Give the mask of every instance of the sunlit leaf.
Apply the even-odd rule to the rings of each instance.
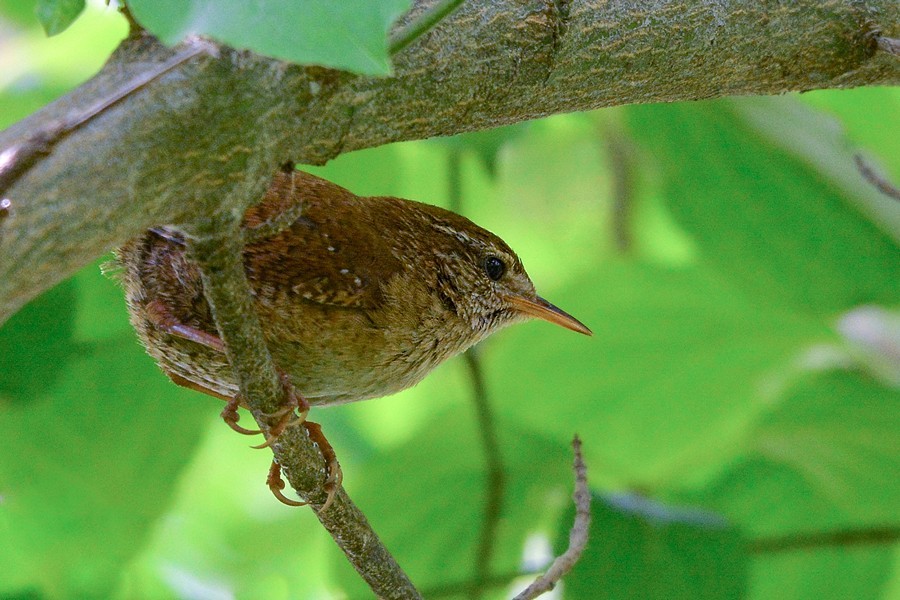
[[[745,531],[756,560],[754,589],[770,591],[780,589],[791,598],[878,598],[892,567],[892,543],[876,537],[866,543],[866,531],[892,527],[897,531],[897,507],[900,502],[900,415],[897,409],[898,393],[865,376],[829,371],[800,384],[757,426],[746,454],[709,487],[681,497],[685,501],[713,507]],[[857,542],[834,540],[829,535],[841,533]],[[756,597],[771,597],[761,591]]]
[[[580,337],[542,322],[529,323],[507,333],[509,343],[501,352],[489,353],[488,371],[492,385],[503,391],[497,397],[501,406],[537,432],[562,440],[576,430],[585,440],[585,455],[604,465],[603,473],[618,485],[665,486],[715,470],[739,449],[737,434],[754,421],[767,402],[769,390],[807,345],[833,340],[838,336],[814,320],[752,298],[711,270],[623,262],[604,265],[577,286],[552,296],[553,301],[576,315],[594,330],[593,338]]]
[[[757,123],[780,118],[782,130],[795,123],[795,136],[810,132],[807,122],[785,119],[783,103],[755,100],[747,104],[731,101],[697,104],[638,106],[628,108],[629,120],[636,139],[657,157],[671,211],[697,242],[705,259],[756,295],[794,304],[795,308],[828,314],[866,302],[890,304],[900,298],[900,264],[896,242],[861,212],[845,190],[836,189],[823,163],[812,164],[796,147],[790,149],[763,135]],[[826,129],[808,143],[836,145],[835,136]],[[743,116],[754,106],[753,121]]]
[[[313,64],[364,73],[387,75],[390,71],[386,33],[391,24],[409,7],[409,0],[346,0],[339,2],[324,0],[269,0],[223,4],[209,0],[130,0],[129,6],[138,21],[167,44],[176,44],[188,36],[196,34],[209,36],[234,47],[250,49],[257,53],[302,64]]]

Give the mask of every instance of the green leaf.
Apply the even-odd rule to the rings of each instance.
[[[845,598],[882,598],[881,592],[892,572],[893,546],[880,542],[856,545],[826,540],[831,532],[855,532],[864,537],[867,529],[897,526],[897,507],[900,503],[900,413],[897,409],[897,393],[866,377],[853,373],[827,372],[800,384],[762,420],[753,434],[746,454],[707,488],[679,496],[678,500],[712,507],[744,530],[756,557],[753,578],[754,598],[784,597],[826,600]]]
[[[388,75],[390,70],[386,33],[390,26],[409,6],[409,0],[343,0],[339,3],[328,0],[264,0],[253,2],[237,2],[226,5],[209,0],[130,0],[129,5],[136,20],[165,43],[174,45],[190,35],[205,35],[235,47],[248,49],[260,54],[302,64],[311,64],[374,75]]]
[[[894,600],[898,596],[887,591],[889,578],[894,570],[892,546],[863,545],[849,548],[834,548],[816,552],[799,551],[757,556],[750,566],[750,592],[747,597],[753,600],[768,600],[774,598],[788,598],[795,600]]]
[[[47,35],[52,36],[59,34],[68,28],[78,17],[84,9],[85,5],[85,0],[39,0],[36,7],[36,14]]]
[[[900,470],[900,413],[897,409],[898,394],[872,379],[851,373],[829,372],[814,377],[812,381],[800,385],[762,421],[753,433],[748,452],[711,488],[699,497],[690,496],[690,501],[712,501],[714,507],[755,535],[768,536],[888,523],[895,520],[900,499],[900,480],[895,476]],[[760,497],[790,497],[791,503],[758,503]]]
[[[836,137],[821,128],[817,135],[809,122],[786,114],[785,102],[756,99],[751,102],[732,100],[708,103],[629,107],[627,114],[636,139],[657,157],[670,209],[682,226],[695,238],[704,259],[741,284],[752,294],[782,303],[789,302],[800,310],[831,314],[864,303],[892,304],[900,298],[900,266],[897,243],[860,210],[862,201],[853,194],[871,192],[861,185],[837,187],[832,174],[826,168],[838,154]],[[808,138],[803,148],[772,142],[772,131],[760,125],[768,121],[777,122],[781,137]],[[831,154],[827,160],[812,161],[805,149]],[[895,214],[900,208],[895,202],[891,208]],[[746,116],[752,106],[753,119]]]
[[[861,175],[855,161],[855,155],[860,152],[852,146],[842,126],[829,116],[808,108],[790,97],[775,98],[745,98],[733,108],[761,138],[790,154],[839,191],[848,204],[869,218],[896,242],[900,242],[900,211],[895,200],[882,193]],[[881,155],[889,160],[894,159],[890,142],[877,147]],[[882,109],[885,115],[896,114],[896,108],[889,104]],[[867,161],[872,156],[865,152]]]
[[[611,599],[659,600],[694,599],[724,600],[744,597],[746,585],[746,556],[740,534],[717,516],[697,510],[662,505],[634,495],[595,495],[592,502],[589,544],[581,559],[564,581],[565,598],[592,600]],[[562,553],[567,546],[574,509],[561,520],[558,533],[556,555]]]
[[[198,597],[203,589],[204,597],[271,598],[302,598],[327,597],[324,592],[330,587],[328,563],[338,550],[311,511],[281,505],[272,495],[264,481],[273,455],[248,448],[249,439],[238,435],[218,420],[202,434],[203,439],[189,465],[180,476],[181,485],[138,556],[128,563],[116,599],[146,598]],[[212,411],[199,395],[184,401],[200,401],[208,417]],[[341,460],[347,462],[346,453],[341,452]],[[346,469],[352,475],[352,466]]]
[[[895,133],[895,127],[889,126],[887,119],[894,119],[900,112],[900,88],[895,87],[863,87],[839,90],[818,90],[800,95],[798,99],[839,121],[840,127],[852,145],[864,148],[877,155],[878,161],[886,167],[894,180],[900,177],[900,140]]]
[[[137,550],[157,517],[164,511],[178,474],[194,450],[201,425],[209,421],[219,408],[216,403],[187,392],[177,392],[140,348],[127,321],[121,292],[93,266],[16,314],[1,331],[4,374],[0,388],[0,424],[5,436],[0,458],[0,560],[0,594],[16,594],[29,588],[53,597],[102,597],[112,590],[124,565]],[[103,305],[102,319],[92,319],[94,328],[76,317],[83,310],[98,313]]]
[[[838,337],[823,324],[751,297],[708,268],[675,268],[637,263],[609,262],[573,287],[547,296],[550,300],[576,315],[595,331],[592,338],[581,337],[539,321],[519,326],[509,331],[503,353],[486,353],[491,385],[500,391],[498,405],[530,429],[554,439],[564,439],[576,431],[583,436],[588,461],[606,465],[603,474],[611,485],[636,485],[651,489],[682,484],[716,470],[739,450],[740,436],[769,404],[772,386],[783,378],[793,361],[810,345],[833,341]]]
[[[353,494],[388,547],[426,597],[430,587],[473,580],[487,494],[487,471],[475,424],[464,409],[439,416],[417,432],[416,436],[400,447],[373,457],[371,461],[361,466],[353,484]],[[517,570],[526,538],[534,532],[550,533],[562,511],[568,506],[572,488],[571,451],[563,444],[554,444],[504,423],[496,423],[505,468],[502,506],[493,539],[494,551],[488,573],[509,573]],[[351,597],[366,595],[357,575],[345,563],[343,556],[340,561],[347,594]]]

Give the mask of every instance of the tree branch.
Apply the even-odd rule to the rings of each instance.
[[[197,224],[187,232],[188,251],[200,270],[206,295],[241,391],[260,428],[268,434],[270,426],[266,413],[274,413],[283,403],[283,394],[254,309],[242,261],[243,240],[240,228],[240,219],[231,214],[220,214]],[[379,598],[404,600],[421,598],[418,592],[371,528],[363,514],[339,486],[332,505],[326,510],[320,510],[327,494],[323,490],[326,468],[323,457],[302,427],[292,427],[284,431],[272,446],[273,453],[292,486],[303,499],[310,503],[318,518],[356,569]]]
[[[740,0],[674,0],[670,2],[586,0],[576,3],[547,0],[469,0],[395,58],[395,76],[376,78],[289,64],[222,47],[218,56],[197,56],[120,100],[59,141],[50,154],[16,180],[5,195],[13,209],[0,223],[0,323],[32,298],[111,248],[152,225],[187,223],[218,212],[239,213],[262,194],[272,173],[286,160],[319,165],[343,152],[389,143],[487,128],[557,113],[632,103],[688,100],[739,94],[776,94],[797,90],[900,83],[900,65],[884,40],[900,38],[900,5],[894,0],[800,0],[791,3],[747,2]],[[109,98],[118,89],[180,53],[140,34],[126,39],[96,78],[0,134],[0,154],[25,142],[30,136]],[[416,12],[437,4],[433,0],[416,0]]]
[[[576,509],[576,514],[570,534],[569,545],[565,552],[555,559],[546,572],[538,578],[524,590],[515,596],[513,600],[531,600],[553,589],[556,585],[575,565],[581,557],[587,545],[591,519],[590,505],[591,501],[591,495],[587,481],[587,470],[583,460],[581,449],[581,442],[577,434],[573,440],[575,483],[573,498]]]
[[[814,550],[831,547],[844,547],[862,545],[885,545],[896,544],[900,539],[900,526],[894,525],[886,525],[867,528],[790,534],[784,536],[751,540],[747,542],[746,547],[747,551],[752,554],[770,554],[775,553]]]
[[[202,53],[207,52],[215,55],[217,49],[214,44],[198,39],[192,39],[186,43],[184,49],[164,62],[139,74],[127,82],[120,88],[112,91],[93,105],[66,115],[63,119],[45,124],[44,128],[35,131],[18,144],[5,148],[0,156],[0,197],[15,182],[45,156],[50,154],[57,143],[63,138],[122,100],[135,93],[156,79]]]

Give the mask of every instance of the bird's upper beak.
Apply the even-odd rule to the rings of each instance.
[[[561,326],[573,331],[587,335],[592,335],[592,331],[586,326],[575,318],[537,295],[534,299],[525,298],[520,296],[512,296],[508,299],[514,307],[520,312]]]

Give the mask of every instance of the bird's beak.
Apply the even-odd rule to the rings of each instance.
[[[512,296],[508,299],[514,307],[522,313],[534,317],[556,324],[573,331],[587,335],[592,335],[592,331],[582,323],[564,311],[538,296],[534,299],[530,299],[519,296]]]

